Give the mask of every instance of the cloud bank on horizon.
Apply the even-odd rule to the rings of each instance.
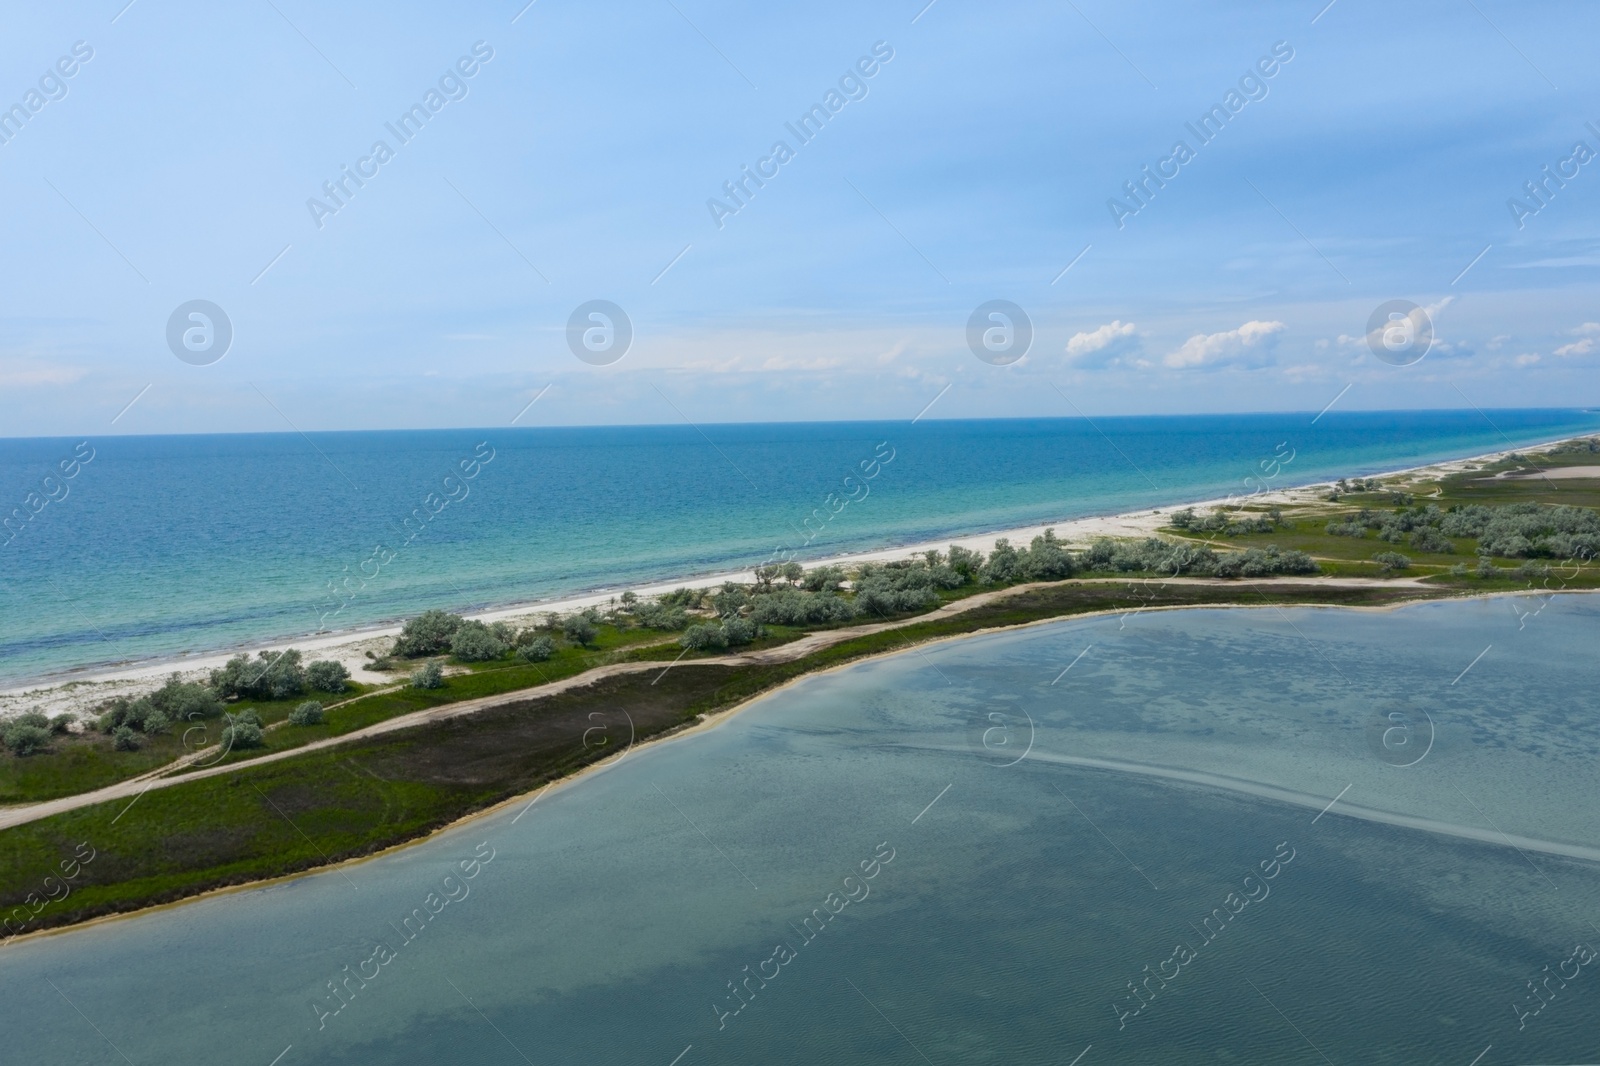
[[[0,327],[0,436],[399,427],[899,418],[971,417],[1303,409],[1496,406],[1571,406],[1598,402],[1600,76],[1587,56],[1600,12],[1575,0],[1528,7],[1501,0],[1427,0],[1400,13],[1359,0],[1208,5],[1024,2],[998,7],[945,0],[774,9],[707,0],[633,0],[576,5],[509,0],[458,11],[411,3],[326,8],[295,0],[217,8],[195,2],[107,0],[14,11],[0,56],[0,183],[13,207],[0,222],[8,253]]]

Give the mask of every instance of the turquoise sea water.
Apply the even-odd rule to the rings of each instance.
[[[783,547],[802,559],[1394,468],[1541,441],[1598,428],[1600,414],[1526,410],[1225,416],[747,425],[143,437],[67,440],[0,440],[0,512],[11,511],[13,529],[0,535],[0,682],[81,666],[184,653],[399,618],[427,607],[491,606],[759,564]]]
[[[1599,847],[1600,724],[1591,711],[1600,603],[1568,594],[1523,624],[1505,600],[1428,604],[1385,613],[1322,609],[1151,612],[1062,622],[957,641],[803,680],[711,731],[633,752],[606,771],[380,860],[0,950],[0,989],[8,1008],[7,1061],[175,1063],[735,1063],[1426,1064],[1591,1063],[1600,1049],[1600,967],[1573,962],[1575,947],[1600,947],[1600,868],[1596,864],[1349,818],[1354,807],[1416,815],[1479,830]],[[1071,764],[1084,757],[1228,776],[1305,792],[1310,806]],[[1401,711],[1433,724],[1426,753],[1372,733]],[[402,929],[433,892],[439,914]],[[365,972],[336,1000],[327,983]]]

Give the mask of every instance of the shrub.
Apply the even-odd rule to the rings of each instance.
[[[1193,506],[1173,513],[1170,518],[1170,524],[1174,529],[1185,530],[1192,528],[1196,520],[1196,513]]]
[[[1046,529],[1043,534],[1032,539],[1029,550],[1020,560],[1021,573],[1026,579],[1035,581],[1060,580],[1071,576],[1076,568],[1072,558],[1057,539],[1053,529]]]
[[[1368,527],[1358,521],[1352,520],[1343,522],[1329,522],[1324,529],[1327,535],[1361,538],[1365,536]]]
[[[113,734],[117,729],[125,727],[131,730],[138,730],[143,728],[145,721],[150,715],[160,713],[150,697],[144,696],[131,700],[126,697],[118,697],[113,700],[108,711],[99,721],[100,729],[109,734]]]
[[[1416,530],[1411,536],[1411,547],[1420,552],[1435,554],[1453,554],[1455,550],[1455,545],[1435,528],[1430,526]]]
[[[735,616],[727,619],[721,626],[724,641],[727,646],[738,646],[749,644],[760,635],[759,627],[754,623],[746,619]]]
[[[801,588],[814,592],[829,592],[836,591],[846,579],[846,575],[841,567],[830,565],[815,568],[804,572],[798,583]]]
[[[521,656],[524,661],[532,663],[541,663],[556,653],[556,642],[547,637],[536,637],[517,649],[517,654]]]
[[[117,727],[111,732],[114,750],[119,751],[136,751],[142,747],[143,739],[128,726],[124,725]]]
[[[450,638],[450,650],[457,659],[466,662],[480,662],[498,659],[505,653],[506,645],[490,627],[479,621],[464,621]]]
[[[854,616],[855,611],[847,601],[831,593],[815,593],[784,589],[769,595],[758,597],[750,615],[751,619],[761,624],[790,625],[820,624],[848,620]]]
[[[213,671],[210,678],[211,686],[219,696],[259,699],[282,699],[297,695],[304,691],[306,682],[305,671],[301,664],[302,653],[295,649],[288,649],[280,653],[260,652],[254,661],[244,654],[230,659],[223,668]]]
[[[728,642],[722,626],[713,624],[696,624],[688,627],[680,638],[679,645],[688,650],[698,651],[726,648]]]
[[[164,713],[157,709],[146,715],[142,724],[142,730],[147,735],[158,735],[165,732],[169,728],[170,720]]]
[[[450,650],[450,639],[465,621],[461,616],[438,610],[430,610],[406,622],[391,654],[407,658],[415,658],[442,653]]]
[[[221,734],[221,742],[223,749],[229,751],[239,749],[259,748],[265,745],[264,735],[258,718],[254,721],[248,720],[246,716],[253,716],[253,712],[248,712],[236,717],[232,723],[224,727]]]
[[[583,646],[587,646],[596,638],[598,631],[593,621],[584,614],[571,615],[563,621],[562,626],[563,634],[569,642]]]
[[[11,724],[25,725],[40,728],[49,728],[50,720],[41,712],[33,711],[23,713],[12,720]]]
[[[982,576],[984,581],[993,584],[1004,584],[1016,581],[1021,574],[1021,563],[1020,554],[1006,538],[1000,538],[996,542],[987,562],[983,565]]]
[[[688,625],[688,616],[682,608],[658,602],[637,605],[633,612],[636,620],[641,627],[667,631],[681,630]]]
[[[1387,574],[1408,569],[1411,564],[1411,560],[1402,554],[1394,552],[1379,552],[1372,559],[1379,565],[1383,573]]]
[[[63,735],[70,733],[70,725],[75,720],[73,715],[67,713],[63,713],[50,720],[49,727],[52,734]]]
[[[736,613],[750,604],[750,598],[741,587],[731,581],[724,583],[718,591],[711,597],[712,605],[720,617],[727,617]]]
[[[211,687],[205,684],[182,681],[180,675],[172,674],[162,687],[149,695],[149,701],[172,721],[189,721],[220,716],[225,706],[223,698]]]
[[[306,683],[312,689],[323,692],[338,693],[345,691],[351,674],[341,663],[329,660],[311,662],[306,668]]]
[[[6,747],[16,756],[23,757],[47,751],[51,738],[51,732],[47,727],[22,720],[43,715],[24,715],[6,725],[0,737]]]
[[[984,554],[956,545],[950,545],[947,565],[954,572],[963,576],[966,581],[974,580],[981,572],[984,562]]]
[[[1487,579],[1496,577],[1499,573],[1498,568],[1493,564],[1492,560],[1489,556],[1485,555],[1479,557],[1475,572],[1476,576],[1481,579]]]
[[[1469,569],[1465,563],[1457,563],[1450,568],[1449,573],[1452,578],[1463,578],[1467,577],[1469,573]]]
[[[705,594],[704,590],[681,587],[658,597],[658,602],[664,605],[687,608],[696,608],[702,605]]]
[[[412,688],[421,690],[438,689],[444,687],[442,670],[439,664],[431,661],[410,674],[410,684]]]
[[[308,701],[298,705],[289,715],[287,720],[291,725],[305,726],[322,724],[325,720],[325,712],[321,702]]]

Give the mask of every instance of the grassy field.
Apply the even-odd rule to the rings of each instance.
[[[1529,579],[1513,572],[1524,560],[1502,559],[1495,561],[1502,572],[1491,577],[1450,576],[1451,568],[1461,564],[1476,568],[1478,541],[1470,537],[1452,537],[1454,553],[1419,552],[1411,544],[1382,542],[1371,529],[1363,538],[1327,534],[1327,523],[1347,520],[1365,509],[1382,514],[1405,508],[1395,498],[1396,492],[1410,497],[1412,505],[1432,504],[1443,510],[1464,505],[1501,506],[1524,502],[1600,509],[1600,479],[1539,477],[1537,472],[1569,467],[1600,466],[1600,453],[1583,451],[1540,455],[1528,459],[1508,458],[1474,469],[1436,478],[1403,476],[1383,479],[1384,486],[1376,491],[1340,493],[1337,499],[1317,506],[1285,508],[1283,525],[1271,532],[1212,537],[1168,528],[1163,533],[1218,550],[1239,550],[1273,543],[1282,549],[1297,549],[1316,557],[1326,575],[1344,577],[1424,577],[1440,584],[1472,591],[1493,592],[1529,587]],[[1539,560],[1558,571],[1550,585],[1578,589],[1600,587],[1600,562],[1564,565],[1564,560]],[[1412,560],[1409,570],[1389,574],[1372,558],[1381,552],[1398,552]],[[1247,506],[1240,511],[1241,518],[1267,514],[1266,506]],[[1510,479],[1496,476],[1510,472],[1532,476]]]
[[[1068,581],[987,604],[963,614],[857,638],[788,664],[737,667],[681,662],[663,675],[629,674],[536,700],[519,700],[467,717],[149,792],[130,808],[126,800],[86,808],[0,832],[0,916],[30,917],[26,930],[58,926],[183,898],[213,888],[290,874],[393,846],[572,772],[617,750],[631,734],[638,743],[674,730],[810,672],[939,637],[1102,610],[1172,605],[1305,603],[1376,605],[1423,597],[1422,589],[1257,588],[1246,583],[1140,588]],[[31,914],[26,898],[83,841],[96,851],[66,897]]]

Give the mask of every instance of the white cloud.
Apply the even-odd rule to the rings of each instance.
[[[1581,336],[1593,336],[1600,335],[1600,323],[1592,322],[1586,322],[1570,332],[1573,334]]]
[[[1192,336],[1178,349],[1165,357],[1164,364],[1172,368],[1206,367],[1229,365],[1259,366],[1271,362],[1266,357],[1276,341],[1277,336],[1286,328],[1283,322],[1251,320],[1234,329],[1211,334],[1197,334]]]
[[[1135,324],[1114,320],[1091,331],[1075,333],[1068,341],[1065,350],[1067,355],[1079,364],[1090,363],[1103,364],[1103,360],[1085,358],[1110,350],[1119,351],[1127,347],[1128,340],[1136,335]]]
[[[1516,366],[1521,367],[1529,366],[1538,363],[1541,359],[1541,355],[1534,353],[1525,353],[1517,356],[1514,361]]]
[[[72,384],[84,378],[88,372],[86,368],[45,363],[32,359],[0,360],[0,386],[22,387],[42,385],[63,385]]]
[[[1596,344],[1594,337],[1586,337],[1577,341],[1556,348],[1554,354],[1560,357],[1568,358],[1588,355],[1595,350]]]

